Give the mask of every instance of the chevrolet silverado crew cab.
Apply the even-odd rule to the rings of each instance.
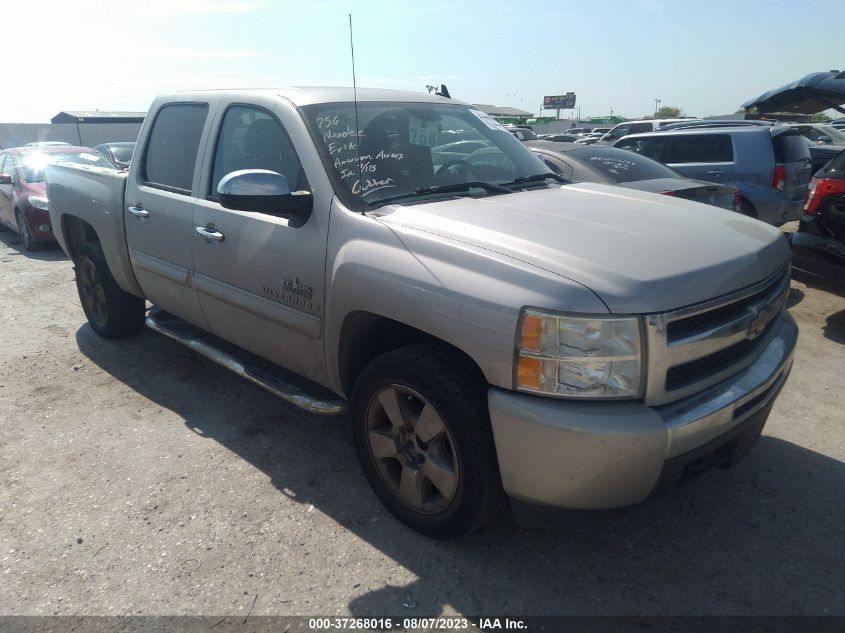
[[[756,220],[699,203],[596,184],[568,184],[496,121],[470,105],[434,95],[388,91],[304,88],[279,90],[186,92],[158,97],[145,120],[130,171],[56,163],[48,168],[48,204],[57,240],[74,262],[80,299],[91,328],[103,337],[122,337],[149,326],[313,413],[350,413],[360,465],[381,502],[404,523],[435,538],[457,536],[483,524],[507,495],[520,513],[538,508],[604,509],[636,504],[712,465],[730,466],[754,444],[791,367],[797,329],[784,307],[790,279],[789,249],[777,230]]]

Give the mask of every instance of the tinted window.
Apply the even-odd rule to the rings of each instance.
[[[730,162],[733,158],[731,136],[722,134],[706,134],[708,135],[673,136],[667,153],[664,160],[667,164],[678,163],[697,163]]]
[[[572,179],[573,171],[572,166],[558,158],[547,155],[541,155],[543,161],[548,168],[555,173],[567,179]]]
[[[111,152],[114,158],[122,162],[129,162],[132,158],[134,151],[134,144],[129,146],[115,145],[117,146],[111,146]]]
[[[651,132],[653,131],[652,122],[646,122],[644,123],[635,123],[631,125],[629,134],[633,134]]]
[[[191,104],[177,104],[163,107],[157,114],[147,145],[144,169],[144,177],[149,183],[190,193],[192,186],[194,170],[197,158],[200,139],[209,108],[205,105]]]
[[[215,195],[220,181],[224,176],[234,171],[246,169],[264,169],[280,173],[286,177],[291,190],[304,190],[308,188],[300,162],[289,136],[279,121],[267,112],[254,107],[242,106],[235,106],[227,109],[220,131],[216,149],[210,194]]]
[[[615,147],[627,150],[641,154],[655,160],[660,160],[665,148],[668,143],[669,138],[665,136],[657,136],[645,138],[634,138],[618,143]]]
[[[776,162],[780,163],[795,162],[808,159],[810,156],[808,146],[804,138],[800,134],[794,133],[783,133],[773,137],[773,144]]]
[[[816,177],[839,179],[845,179],[845,150],[843,150],[826,165],[816,174]]]
[[[610,133],[615,137],[619,138],[626,135],[630,133],[630,124],[625,124],[623,125],[619,125],[612,129]]]
[[[586,149],[571,152],[571,156],[592,169],[598,171],[618,183],[661,178],[677,178],[682,177],[676,171],[658,162],[630,151],[615,148],[603,147],[590,147]]]

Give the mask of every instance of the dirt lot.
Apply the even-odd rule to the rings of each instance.
[[[405,529],[381,508],[358,469],[345,420],[308,416],[151,331],[120,341],[101,340],[87,326],[77,299],[70,262],[56,249],[30,255],[21,251],[12,233],[1,233],[0,250],[0,614],[290,614],[644,614],[845,614],[845,398],[845,298],[821,286],[794,281],[790,304],[802,330],[794,369],[756,449],[733,471],[714,471],[659,501],[621,512],[572,516],[562,527],[526,530],[504,515],[482,532],[458,542],[434,542]]]

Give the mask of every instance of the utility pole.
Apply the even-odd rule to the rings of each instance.
[[[654,101],[655,101],[655,105],[654,116],[656,117],[658,113],[659,109],[659,104],[663,103],[662,102],[661,100],[656,98]]]

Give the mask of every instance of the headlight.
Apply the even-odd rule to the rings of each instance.
[[[639,398],[642,391],[642,349],[639,317],[577,317],[525,309],[521,315],[517,345],[515,387],[520,391],[575,398]]]
[[[28,198],[30,204],[34,207],[43,210],[48,211],[48,198],[41,196],[35,196],[33,195]]]

